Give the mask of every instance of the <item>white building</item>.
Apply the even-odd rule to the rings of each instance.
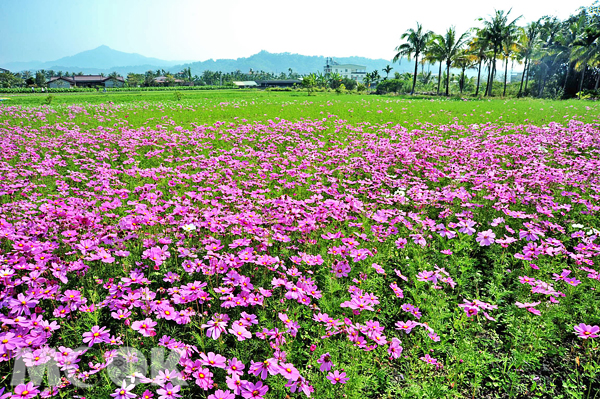
[[[362,83],[364,78],[366,74],[366,66],[359,65],[353,64],[340,64],[335,61],[331,58],[326,58],[326,64],[324,67],[324,74],[327,75],[332,73],[336,73],[340,74],[344,78],[348,78],[354,80],[359,83]]]

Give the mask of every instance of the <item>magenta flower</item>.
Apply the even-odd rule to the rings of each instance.
[[[579,336],[578,337],[583,339],[596,338],[598,337],[598,332],[600,331],[600,327],[596,325],[595,326],[587,325],[583,323],[578,324],[580,325],[574,326],[575,333]]]
[[[235,377],[236,376],[241,376],[245,367],[244,363],[243,363],[236,358],[235,357],[227,361],[227,363],[226,372],[231,375]]]
[[[300,376],[300,374],[298,370],[290,363],[280,363],[279,366],[280,367],[279,374],[286,378],[290,381],[297,381]]]
[[[246,382],[242,387],[241,392],[242,397],[247,399],[258,398],[263,398],[266,393],[269,389],[268,385],[263,385],[262,381],[258,381],[257,383]]]
[[[88,344],[89,347],[93,346],[96,343],[107,342],[110,336],[109,334],[110,330],[107,330],[106,327],[93,326],[90,332],[83,333],[83,342]]]
[[[480,246],[488,246],[495,242],[495,238],[496,236],[491,229],[481,232],[479,232],[476,239]]]
[[[149,318],[144,319],[146,320],[141,321],[137,321],[133,322],[131,326],[133,330],[137,331],[142,334],[142,335],[147,337],[156,335],[156,332],[153,327],[157,325],[157,322],[156,322]]]
[[[213,374],[207,369],[203,368],[201,368],[192,374],[196,379],[196,384],[205,390],[207,390],[213,386],[213,382],[212,378]]]
[[[216,390],[213,394],[209,395],[207,399],[235,399],[235,396],[231,391],[227,390],[224,391],[219,389],[220,390]]]
[[[232,334],[235,335],[238,340],[239,341],[243,341],[252,337],[252,334],[247,329],[243,327],[238,324],[233,324],[231,329],[227,330]]]
[[[256,376],[260,376],[261,379],[265,380],[267,377],[267,375],[275,375],[279,374],[280,370],[277,360],[273,358],[266,360],[262,362],[252,362],[252,363],[249,369],[250,373]]]
[[[429,354],[425,354],[425,356],[420,357],[420,361],[421,360],[429,364],[435,365],[439,364],[438,363],[436,358],[432,358]]]
[[[168,384],[161,388],[160,387],[157,391],[158,396],[159,395],[158,399],[173,399],[181,397],[182,396],[177,393],[181,390],[181,387],[177,385],[173,386],[172,383],[168,383]]]
[[[395,338],[392,338],[391,342],[388,348],[388,354],[389,354],[391,358],[395,359],[399,358],[403,350],[403,348],[401,345],[401,341],[397,338],[393,337]]]
[[[344,372],[341,373],[337,370],[333,371],[335,372],[330,372],[327,376],[326,378],[330,380],[333,385],[338,384],[336,383],[345,384],[349,379],[350,378],[346,378],[346,373]]]
[[[124,382],[123,380],[121,388],[117,388],[114,393],[110,395],[116,399],[129,399],[134,398],[138,395],[136,395],[130,391],[134,389],[135,385],[131,384],[132,385],[127,385],[125,380]]]
[[[29,399],[37,396],[40,392],[37,387],[33,385],[33,382],[30,382],[26,384],[20,384],[15,388],[14,393],[10,398],[21,399]]]
[[[329,352],[328,352],[324,354],[316,361],[320,364],[321,364],[320,369],[321,372],[330,371],[331,367],[334,365],[331,359]]]
[[[210,352],[207,354],[201,353],[200,356],[202,365],[205,365],[220,368],[225,368],[227,359],[223,356],[219,354],[216,354],[212,352]]]

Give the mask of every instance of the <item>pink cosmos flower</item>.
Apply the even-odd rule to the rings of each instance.
[[[429,364],[435,365],[439,364],[438,363],[436,358],[432,358],[429,354],[425,354],[425,356],[421,357],[420,356],[420,361],[421,360]]]
[[[219,389],[220,390],[216,390],[213,394],[209,395],[207,399],[235,399],[235,396],[231,391],[227,390],[224,391]]]
[[[236,324],[234,324],[231,329],[227,330],[232,334],[235,335],[238,340],[239,341],[243,341],[252,337],[252,333],[250,332],[245,328]]]
[[[214,383],[212,379],[213,373],[211,373],[208,369],[204,368],[200,368],[191,375],[196,378],[195,383],[200,387],[205,390],[212,388],[213,384]]]
[[[488,246],[495,242],[495,238],[496,236],[491,229],[486,231],[478,232],[478,234],[476,240],[479,244],[481,246]]]
[[[227,359],[223,356],[219,354],[216,354],[212,352],[207,353],[209,354],[201,353],[200,356],[202,365],[210,366],[220,368],[225,368],[226,362]]]
[[[328,373],[327,377],[333,385],[336,385],[337,383],[344,384],[350,379],[346,377],[346,373],[344,372],[341,373],[337,370],[336,370],[333,372]]]
[[[579,336],[578,337],[583,339],[596,338],[598,337],[598,332],[600,331],[600,327],[596,325],[595,326],[587,325],[583,323],[578,324],[580,325],[574,326],[575,333]]]
[[[83,342],[88,344],[89,347],[93,346],[96,343],[106,342],[110,336],[109,334],[110,330],[105,327],[93,326],[90,332],[83,333]]]
[[[257,383],[246,382],[242,387],[241,391],[242,397],[247,399],[258,398],[263,398],[266,393],[269,389],[268,385],[263,385],[262,381],[258,381]]]
[[[260,376],[261,379],[265,380],[267,377],[267,375],[275,375],[279,374],[280,370],[277,359],[271,358],[261,362],[252,362],[252,363],[249,369],[250,373],[256,376]]]
[[[134,389],[135,385],[131,384],[132,385],[127,385],[125,380],[124,382],[123,380],[121,388],[117,388],[114,393],[110,395],[116,399],[129,399],[134,398],[138,395],[136,395],[130,391]]]
[[[323,354],[317,361],[320,365],[321,363],[320,370],[322,372],[329,371],[334,364],[331,360],[331,357],[328,351],[327,353]]]
[[[160,387],[157,391],[158,396],[159,395],[158,399],[173,399],[181,397],[178,393],[181,389],[182,388],[178,385],[173,386],[170,382],[168,384],[161,388]]]
[[[30,382],[26,384],[20,384],[15,388],[14,393],[10,398],[21,399],[30,399],[36,396],[41,392],[34,386],[33,382]]]
[[[298,370],[290,363],[279,363],[280,371],[279,369],[279,374],[286,378],[290,381],[297,381],[300,376],[300,374]]]
[[[403,347],[399,344],[401,344],[401,341],[397,338],[393,337],[388,348],[388,354],[389,354],[391,358],[395,359],[399,358],[403,350]]]
[[[133,322],[131,326],[133,330],[137,331],[142,334],[142,335],[147,337],[156,335],[156,332],[153,327],[157,326],[157,322],[156,322],[149,318],[144,319],[146,320],[141,321],[137,321]]]

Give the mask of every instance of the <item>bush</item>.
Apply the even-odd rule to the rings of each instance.
[[[404,80],[398,79],[392,79],[386,80],[381,82],[377,85],[376,94],[385,94],[394,92],[395,93],[406,91],[407,87],[406,86],[407,82],[410,86],[410,82]]]
[[[50,105],[53,101],[55,98],[55,96],[53,95],[48,95],[45,99],[45,104]]]
[[[341,83],[345,86],[346,90],[353,90],[357,87],[357,83],[356,81],[346,77],[347,78],[343,78]]]
[[[580,99],[585,100],[596,100],[600,98],[600,90],[596,90],[584,89],[582,91],[577,93],[577,95]]]
[[[181,92],[180,91],[176,91],[173,93],[175,101],[179,101],[181,100],[183,96]]]

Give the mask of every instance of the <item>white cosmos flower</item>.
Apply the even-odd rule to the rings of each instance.
[[[182,225],[182,229],[187,232],[190,232],[196,230],[196,226],[193,224],[187,224],[183,226]]]

